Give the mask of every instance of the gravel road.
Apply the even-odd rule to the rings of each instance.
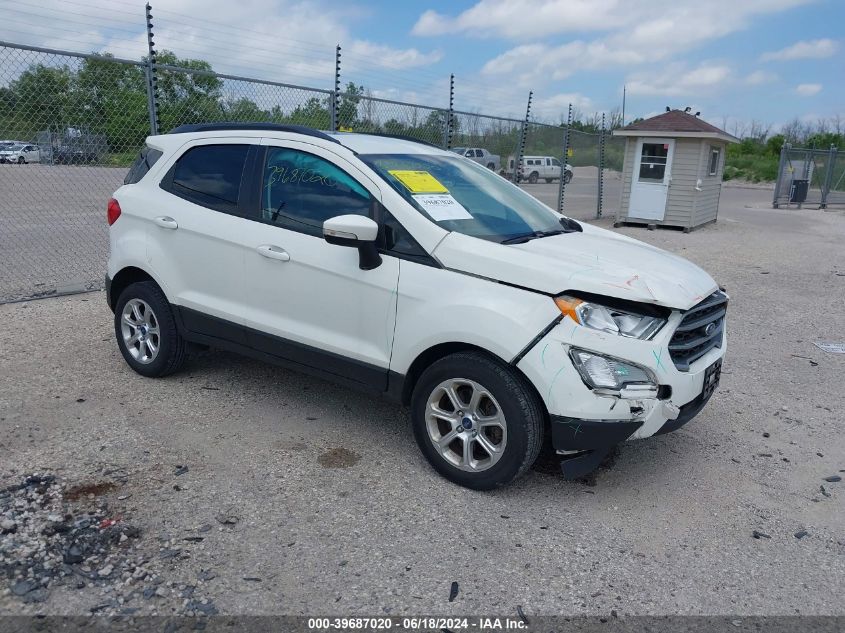
[[[622,227],[620,231],[681,254],[706,268],[730,292],[729,349],[720,389],[700,416],[677,433],[627,444],[588,482],[566,482],[542,465],[507,489],[484,494],[459,488],[434,475],[414,444],[406,410],[318,380],[214,350],[195,354],[181,373],[163,380],[144,379],[129,370],[114,344],[111,317],[101,292],[0,306],[0,559],[0,614],[174,613],[281,614],[516,614],[518,604],[525,614],[845,614],[845,482],[845,432],[842,389],[845,356],[819,351],[813,341],[845,341],[845,215],[841,212],[766,210],[767,193],[748,189],[724,193],[719,223],[689,234]],[[82,560],[64,558],[74,542],[83,543]]]

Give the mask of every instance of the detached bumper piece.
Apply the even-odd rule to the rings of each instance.
[[[594,471],[612,448],[625,440],[643,425],[641,421],[609,421],[583,420],[558,416],[551,416],[552,443],[555,450],[573,452],[570,456],[562,455],[561,468],[564,479],[578,479]]]

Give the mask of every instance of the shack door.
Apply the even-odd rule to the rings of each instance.
[[[674,139],[640,138],[637,142],[636,159],[633,172],[628,217],[640,219],[663,221],[665,215],[669,184],[671,180],[671,168],[674,146]]]

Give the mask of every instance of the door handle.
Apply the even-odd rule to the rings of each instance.
[[[168,216],[159,216],[154,219],[154,222],[159,226],[163,228],[170,229],[178,229],[178,223],[172,218]]]
[[[262,245],[255,248],[259,254],[265,257],[285,262],[290,261],[290,255],[285,250],[280,247],[272,245]]]

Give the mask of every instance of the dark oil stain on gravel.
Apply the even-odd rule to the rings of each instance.
[[[68,488],[64,493],[64,498],[71,501],[75,501],[86,497],[91,494],[95,496],[100,496],[116,489],[117,485],[112,482],[97,482],[95,483],[89,483],[81,484]]]
[[[324,468],[348,468],[356,464],[362,458],[356,453],[343,447],[330,449],[319,456],[317,460],[320,465]]]

